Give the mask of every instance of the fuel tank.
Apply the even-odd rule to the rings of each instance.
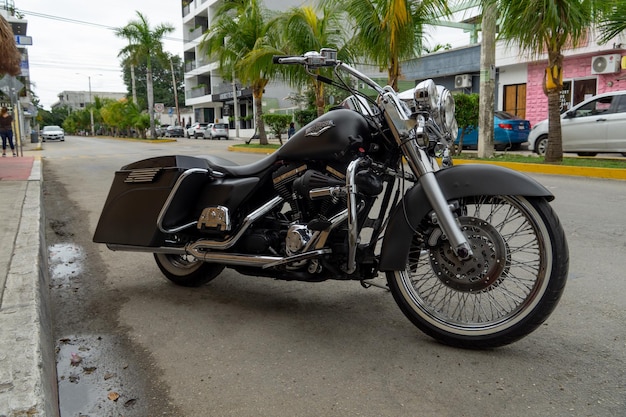
[[[346,109],[337,109],[329,112],[319,117],[296,132],[278,151],[279,158],[290,160],[341,160],[353,146],[363,146],[371,141],[371,133],[366,119],[360,114],[354,111]]]

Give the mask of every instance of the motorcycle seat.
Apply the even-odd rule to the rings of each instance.
[[[256,162],[245,165],[241,165],[222,157],[210,155],[202,156],[200,157],[207,160],[211,170],[223,173],[228,177],[247,177],[254,176],[267,170],[275,163],[278,157],[277,153],[274,153]]]

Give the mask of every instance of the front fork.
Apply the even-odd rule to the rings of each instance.
[[[401,147],[409,165],[418,178],[436,216],[436,220],[444,233],[447,237],[455,254],[461,261],[470,258],[473,254],[471,247],[466,237],[462,231],[453,212],[453,208],[448,204],[435,176],[435,169],[425,150],[417,146],[413,140],[410,140],[401,142]]]

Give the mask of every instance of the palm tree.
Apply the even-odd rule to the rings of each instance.
[[[321,17],[312,6],[304,6],[293,8],[278,16],[272,24],[282,29],[283,46],[287,54],[299,55],[309,51],[317,51],[326,47],[338,50],[339,59],[344,59],[347,54],[346,48],[340,49],[339,46],[343,44],[346,37],[343,31],[339,16],[334,6],[328,5],[320,7]],[[294,70],[289,72],[288,76],[292,84],[301,85],[312,81],[314,92],[318,117],[324,113],[324,83],[314,80],[299,67],[289,67]],[[322,70],[315,70],[319,74]]]
[[[150,130],[152,138],[156,138],[156,134],[154,116],[154,97],[153,88],[152,59],[158,59],[167,62],[167,56],[163,50],[162,40],[165,35],[174,31],[174,27],[169,24],[160,24],[153,28],[151,28],[147,19],[143,14],[137,11],[138,20],[131,21],[126,26],[116,29],[116,35],[128,39],[129,43],[126,47],[121,50],[120,55],[122,55],[130,57],[131,63],[136,62],[145,62],[147,70],[146,75],[148,110],[150,118]]]
[[[559,113],[560,93],[563,87],[563,50],[566,45],[578,46],[587,36],[588,30],[598,17],[600,12],[607,2],[603,0],[555,0],[547,1],[525,0],[485,0],[497,2],[500,15],[499,36],[512,44],[517,44],[522,53],[527,53],[538,57],[546,52],[548,59],[543,84],[544,92],[548,98],[548,118],[549,122],[548,145],[545,156],[545,162],[558,163],[562,162],[563,156],[560,111]]]
[[[607,8],[601,20],[599,27],[601,34],[600,43],[605,43],[617,36],[626,30],[626,5],[625,1],[615,0],[606,5]]]
[[[446,0],[424,0],[420,1],[402,0],[325,0],[341,5],[353,22],[354,36],[352,40],[356,51],[360,53],[362,57],[369,60],[383,68],[387,68],[388,76],[388,84],[397,90],[398,81],[400,77],[400,60],[415,58],[423,49],[424,27],[444,15],[449,13]]]
[[[204,36],[200,44],[200,48],[219,61],[221,75],[225,80],[239,79],[242,83],[250,85],[253,94],[255,109],[255,122],[261,144],[268,144],[264,123],[262,119],[262,99],[264,90],[266,86],[276,73],[276,66],[272,64],[272,57],[281,53],[275,46],[276,35],[271,29],[269,12],[261,6],[259,0],[235,0],[224,3],[216,14],[219,18]]]

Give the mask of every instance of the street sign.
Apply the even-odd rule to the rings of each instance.
[[[9,95],[12,91],[16,93],[21,90],[25,85],[15,77],[6,75],[0,79],[0,88],[5,94]]]
[[[155,103],[154,106],[155,111],[159,113],[163,113],[164,111],[164,103]]]
[[[21,35],[14,35],[15,37],[16,45],[21,46],[27,46],[32,45],[32,38],[31,36]]]

